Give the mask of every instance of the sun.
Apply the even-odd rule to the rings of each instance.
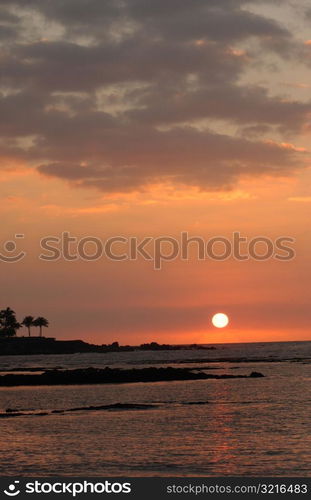
[[[216,313],[212,318],[212,324],[217,328],[222,328],[226,327],[229,323],[229,319],[227,315],[223,313]]]

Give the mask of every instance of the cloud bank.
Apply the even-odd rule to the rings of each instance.
[[[2,164],[5,168],[7,158],[19,159],[36,168],[41,175],[63,179],[78,187],[95,188],[104,192],[124,192],[140,190],[156,183],[169,183],[207,190],[231,189],[241,177],[265,175],[274,176],[289,176],[306,166],[306,153],[275,138],[294,136],[306,125],[311,108],[310,103],[271,95],[266,87],[244,77],[250,69],[259,72],[262,64],[270,64],[270,58],[295,58],[297,44],[289,30],[274,20],[247,10],[246,0],[157,0],[113,0],[109,2],[78,0],[2,0],[0,4],[1,13],[0,36],[1,81],[0,92],[0,133]],[[272,140],[263,140],[262,133],[270,135]]]

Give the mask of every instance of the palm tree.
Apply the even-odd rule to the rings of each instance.
[[[3,337],[11,337],[16,336],[16,332],[21,326],[21,325],[16,319],[16,313],[11,308],[7,307],[7,308],[0,311],[0,336]]]
[[[42,327],[47,327],[49,326],[49,322],[46,318],[42,317],[38,317],[33,321],[33,325],[40,328],[40,337],[42,337]]]
[[[25,326],[28,330],[28,334],[30,338],[31,335],[31,331],[30,330],[31,326],[34,326],[34,318],[31,316],[26,316],[23,320],[21,324]]]

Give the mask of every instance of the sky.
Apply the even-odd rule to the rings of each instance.
[[[21,320],[24,315],[45,316],[51,321],[47,335],[63,339],[81,338],[89,342],[133,344],[152,341],[176,343],[205,343],[310,340],[310,237],[309,226],[311,202],[310,180],[311,86],[311,10],[308,0],[260,1],[220,0],[87,0],[0,0],[0,165],[2,222],[0,229],[1,307],[11,306]],[[105,254],[96,260],[87,259],[95,250],[92,241],[83,247],[87,258],[43,260],[39,241],[46,237],[60,238],[64,232],[79,240],[89,237],[106,241],[110,238],[179,238],[184,231],[205,241],[218,237],[231,239],[238,232],[248,239],[291,237],[295,256],[289,260],[269,259],[198,259],[194,243],[187,261],[179,257],[162,262],[161,269],[155,270],[153,260],[138,259],[110,260]],[[226,312],[231,321],[225,329],[217,329],[210,324],[213,313]],[[115,253],[121,255],[125,247],[122,242],[113,244]],[[6,258],[18,257],[24,251],[23,258],[8,263]],[[223,251],[220,243],[214,247],[217,255]],[[259,244],[257,254],[265,253],[264,245]],[[169,243],[163,245],[163,252],[170,252]]]

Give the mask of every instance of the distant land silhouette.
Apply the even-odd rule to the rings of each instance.
[[[198,349],[214,349],[214,347],[206,347],[195,344],[187,346],[180,346],[165,344],[159,344],[156,342],[146,343],[138,346],[120,345],[117,341],[110,344],[97,345],[88,343],[81,340],[58,340],[52,337],[42,337],[42,328],[47,328],[50,322],[45,318],[41,316],[35,318],[30,315],[25,316],[21,323],[17,320],[15,311],[8,307],[0,311],[0,355],[23,355],[46,354],[69,354],[95,352],[116,352],[140,350],[159,350]],[[27,330],[28,336],[17,337],[17,331],[24,326]],[[31,336],[31,327],[39,327],[39,336]]]
[[[154,351],[163,350],[198,349],[207,350],[216,349],[213,347],[207,347],[193,344],[187,346],[178,345],[160,344],[154,342],[133,346],[126,345],[122,346],[117,341],[110,344],[97,345],[88,343],[81,340],[56,340],[55,338],[41,337],[20,337],[0,338],[0,355],[22,355],[55,354],[96,353],[119,352],[140,350],[147,351],[147,350]]]

